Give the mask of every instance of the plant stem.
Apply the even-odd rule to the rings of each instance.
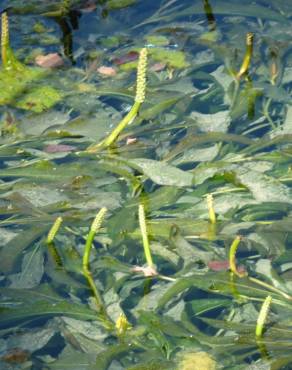
[[[147,230],[146,226],[145,213],[143,204],[140,204],[139,207],[139,220],[140,228],[142,236],[144,252],[147,264],[149,267],[153,267],[153,263],[151,253],[150,247]]]
[[[138,102],[134,102],[134,104],[131,109],[128,113],[117,126],[109,135],[109,136],[96,145],[92,146],[87,149],[87,152],[91,153],[95,153],[100,150],[110,146],[115,142],[120,134],[125,128],[128,125],[134,120],[138,113],[141,105],[142,104]]]
[[[92,224],[86,240],[86,243],[83,256],[83,273],[88,282],[89,285],[93,293],[98,311],[106,317],[106,313],[103,302],[102,298],[95,284],[90,271],[89,266],[89,261],[92,244],[95,236],[97,232],[100,228],[101,224],[107,210],[106,208],[102,208],[97,215],[94,220]]]
[[[291,296],[285,292],[284,292],[273,286],[260,280],[256,278],[251,277],[247,277],[249,280],[270,290],[271,291],[272,291],[281,295],[285,298],[289,300],[292,300],[292,296]]]

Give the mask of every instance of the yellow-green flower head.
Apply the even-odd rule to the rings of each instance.
[[[118,335],[120,335],[124,334],[127,330],[131,328],[131,326],[127,319],[127,318],[124,313],[120,313],[120,314],[117,320],[116,321],[116,326],[115,324],[117,331]]]
[[[137,70],[136,94],[135,101],[135,102],[139,103],[143,103],[145,99],[146,82],[146,78],[147,58],[147,50],[146,48],[142,48],[140,52]]]
[[[9,42],[9,32],[8,17],[6,12],[3,12],[1,18],[1,43],[2,47],[7,46],[8,46]]]

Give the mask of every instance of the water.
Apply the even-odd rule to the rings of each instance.
[[[291,80],[291,26],[292,6],[284,1],[189,1],[73,1],[69,2],[21,1],[0,1],[0,9],[8,8],[10,46],[15,57],[2,58],[0,77],[0,203],[1,339],[0,344],[1,368],[6,369],[196,369],[290,369],[292,361],[289,352],[292,334],[290,326],[291,296]],[[109,148],[102,142],[131,110],[135,97],[137,61],[140,49],[148,49],[146,98],[132,123],[125,128]],[[42,56],[58,53],[60,66],[51,68],[35,66]],[[48,233],[57,219],[60,223],[55,235],[48,241]],[[96,231],[91,225],[98,213],[101,219]],[[144,208],[147,237],[142,238],[144,222],[142,204]],[[246,45],[249,32],[253,35],[252,45]],[[265,301],[266,314],[260,312]]]

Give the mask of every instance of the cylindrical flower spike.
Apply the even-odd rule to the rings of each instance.
[[[9,46],[9,28],[8,17],[6,12],[3,12],[1,16],[1,51],[2,63],[5,68],[7,65],[7,49]]]
[[[263,331],[264,327],[272,300],[272,298],[270,295],[266,297],[266,298],[262,305],[260,312],[258,316],[256,328],[256,337],[261,339]]]
[[[128,113],[114,129],[106,138],[99,143],[88,148],[87,151],[93,153],[104,148],[111,146],[115,142],[122,131],[130,124],[131,124],[139,112],[140,106],[145,101],[146,81],[147,55],[147,49],[142,47],[140,53],[137,70],[136,90],[136,94],[134,103],[131,109]]]
[[[242,65],[239,71],[236,76],[236,77],[238,80],[248,71],[250,64],[252,56],[253,50],[253,40],[254,36],[253,34],[249,32],[246,36],[246,50]]]
[[[140,52],[137,70],[136,89],[136,93],[135,102],[139,103],[143,103],[145,99],[146,83],[146,79],[147,59],[147,50],[146,48],[142,48]]]
[[[55,221],[49,232],[47,236],[47,242],[48,244],[52,243],[61,225],[63,221],[62,217],[58,217]]]
[[[242,238],[238,234],[234,240],[230,248],[229,253],[229,264],[231,272],[232,272],[239,277],[243,277],[248,275],[247,274],[245,271],[243,272],[238,271],[237,267],[236,266],[236,253],[240,242]]]
[[[86,270],[90,269],[89,268],[89,260],[91,248],[94,238],[96,234],[100,228],[101,224],[104,219],[107,209],[104,207],[100,209],[100,210],[93,221],[88,234],[86,241],[86,243],[83,256],[83,268]]]

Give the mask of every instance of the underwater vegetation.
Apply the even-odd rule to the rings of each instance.
[[[143,2],[137,0],[61,1],[1,1],[0,134],[0,367],[4,369],[51,369],[142,370],[289,369],[292,365],[291,347],[292,327],[290,319],[292,308],[292,235],[291,160],[292,120],[291,97],[292,75],[291,32],[292,7],[283,0],[240,3],[235,0],[218,1],[214,0],[189,1],[167,0]]]

